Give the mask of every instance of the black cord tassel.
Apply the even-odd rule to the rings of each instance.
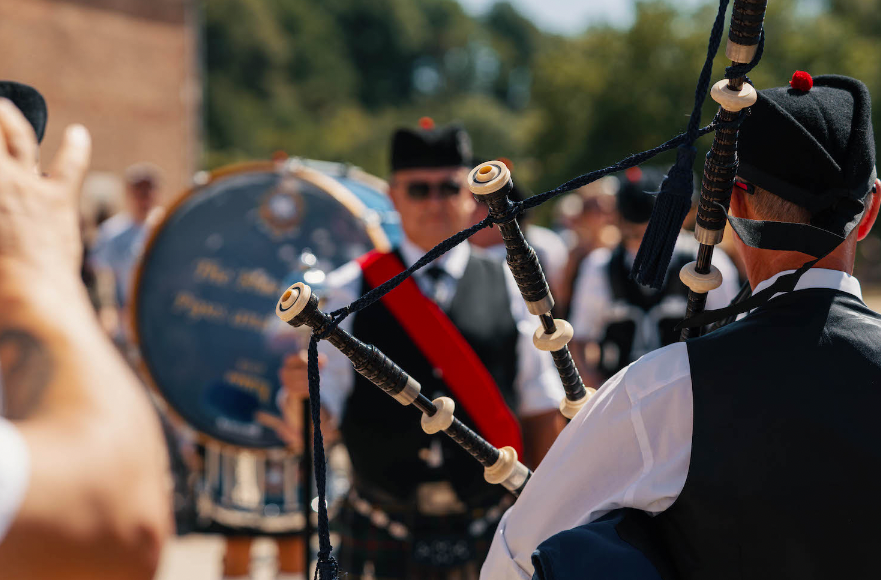
[[[634,262],[631,275],[640,284],[659,289],[663,285],[679,233],[685,218],[690,210],[693,191],[693,166],[697,150],[691,145],[679,145],[677,155],[677,161],[671,168],[661,185],[648,227]]]

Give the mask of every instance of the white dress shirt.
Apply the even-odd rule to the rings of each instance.
[[[536,350],[531,338],[539,323],[538,318],[529,314],[513,278],[505,268],[506,278],[512,313],[518,332],[516,351],[517,370],[514,385],[519,407],[513,410],[520,416],[529,416],[556,409],[565,395],[560,379],[549,353]],[[413,276],[423,293],[431,297],[443,308],[451,304],[458,281],[462,278],[472,251],[471,246],[466,242],[457,246],[439,258],[434,263],[419,270]],[[317,348],[328,358],[321,372],[321,404],[336,418],[342,417],[346,401],[354,386],[355,372],[350,361],[329,343],[322,340]],[[327,313],[345,306],[360,296],[362,281],[361,267],[356,263],[350,262],[328,275],[325,287],[321,291],[327,301],[321,308]],[[399,249],[406,267],[415,263],[425,252],[404,237]],[[424,271],[435,265],[446,272],[436,283]],[[339,324],[341,329],[351,332],[355,313]],[[405,368],[407,361],[396,361]]]
[[[0,416],[0,543],[14,520],[23,501],[27,490],[30,476],[30,464],[28,448],[23,438],[14,425]]]
[[[572,313],[569,321],[573,326],[576,338],[583,341],[597,342],[602,340],[604,330],[610,323],[625,317],[645,321],[636,331],[632,353],[634,359],[661,346],[656,324],[651,317],[642,316],[640,311],[634,316],[629,316],[627,310],[636,308],[614,298],[608,270],[613,250],[605,248],[599,248],[590,253],[582,262],[574,286],[572,302]],[[720,287],[709,292],[707,299],[707,310],[713,310],[727,306],[739,290],[738,272],[730,258],[722,252],[715,252],[712,264],[718,268],[723,277],[723,282]],[[684,315],[686,304],[685,297],[675,296],[665,305],[664,318],[678,318]],[[696,256],[698,248],[697,242],[690,236],[680,235],[676,244],[676,252],[690,252]],[[628,254],[627,262],[632,264],[634,256]]]
[[[501,520],[480,576],[481,580],[530,579],[533,573],[531,555],[540,543],[555,534],[593,521],[614,509],[629,507],[656,514],[670,507],[682,491],[689,468],[693,422],[693,404],[689,363],[686,343],[675,343],[646,355],[611,378],[581,410],[559,436],[515,504]],[[810,288],[829,288],[843,291],[862,299],[860,285],[856,278],[836,270],[810,269],[798,282],[794,291]],[[767,287],[778,277],[789,272],[782,272],[756,286],[755,293]]]

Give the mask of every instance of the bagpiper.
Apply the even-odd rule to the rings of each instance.
[[[877,177],[869,91],[859,80],[835,75],[814,77],[798,71],[789,85],[752,93],[754,101],[740,127],[739,166],[731,195],[729,216],[753,291],[749,315],[712,333],[664,347],[645,356],[611,378],[571,421],[499,526],[480,578],[487,580],[517,578],[658,578],[683,580],[868,578],[876,575],[876,552],[881,533],[877,531],[876,483],[881,475],[881,457],[874,429],[881,396],[881,317],[866,306],[853,271],[857,243],[869,234],[879,211],[881,184]],[[633,550],[617,571],[598,567],[614,559],[611,549]],[[714,272],[690,277],[693,284],[718,277]]]

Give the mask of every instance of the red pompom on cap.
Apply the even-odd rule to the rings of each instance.
[[[804,71],[797,70],[793,75],[789,85],[794,89],[806,92],[812,88],[813,84],[813,80],[810,74]]]
[[[435,128],[435,123],[432,117],[424,116],[419,119],[419,126],[424,130],[431,130]]]
[[[639,182],[642,177],[643,172],[638,166],[634,166],[629,168],[625,170],[625,176],[630,183],[635,183]]]

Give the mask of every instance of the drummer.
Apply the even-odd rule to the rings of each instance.
[[[425,435],[407,409],[389,402],[386,395],[354,372],[348,360],[332,347],[320,343],[325,360],[322,371],[322,404],[336,422],[353,464],[353,487],[335,522],[340,535],[339,566],[353,578],[476,578],[501,512],[510,501],[502,488],[486,484],[470,456],[443,437]],[[557,406],[564,394],[550,357],[532,347],[532,324],[515,284],[497,260],[487,258],[464,243],[415,274],[415,286],[395,290],[388,298],[406,302],[406,316],[425,319],[427,309],[439,310],[455,325],[453,340],[476,353],[486,369],[468,369],[469,373],[491,376],[485,391],[522,430],[526,464],[535,467],[563,426]],[[472,161],[470,138],[459,126],[438,127],[426,122],[419,129],[401,128],[392,138],[390,196],[400,216],[405,237],[398,249],[387,254],[372,252],[330,274],[327,280],[328,311],[344,306],[416,260],[441,241],[468,226],[476,204],[467,187],[466,176]],[[479,389],[445,379],[453,374],[432,365],[417,345],[424,338],[408,333],[385,303],[378,303],[343,322],[342,326],[356,337],[377,346],[421,382],[423,393],[430,398],[451,394],[461,405]],[[287,359],[281,373],[286,405],[298,405],[308,394],[305,358],[295,353]],[[466,423],[475,428],[465,412],[460,412]]]

